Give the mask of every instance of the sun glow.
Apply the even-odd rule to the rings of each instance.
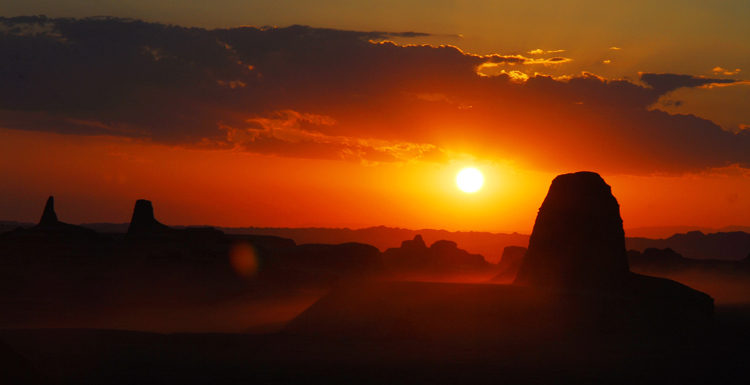
[[[474,168],[467,168],[460,171],[456,179],[456,183],[461,190],[468,193],[473,193],[480,189],[483,185],[484,179],[480,171]]]

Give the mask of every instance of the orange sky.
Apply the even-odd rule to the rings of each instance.
[[[395,227],[530,233],[536,213],[554,174],[517,170],[484,162],[470,162],[440,165],[417,162],[405,165],[362,166],[356,163],[325,160],[307,160],[225,151],[189,150],[103,137],[82,137],[0,129],[0,146],[3,156],[0,168],[4,181],[0,206],[6,218],[37,222],[47,195],[55,194],[59,219],[72,223],[109,222],[128,222],[136,198],[147,198],[153,200],[158,219],[173,225],[204,224],[228,226],[258,226],[291,227],[317,226],[358,228],[381,224]],[[625,227],[689,224],[713,227],[746,223],[750,205],[746,192],[750,190],[749,178],[718,176],[682,177],[643,177],[604,175],[620,203]],[[456,189],[454,176],[465,164],[477,167],[485,174],[485,185],[477,193],[468,194]]]
[[[628,79],[608,78],[583,71],[573,50],[546,53],[518,52],[478,55],[452,47],[397,45],[386,40],[431,39],[435,36],[352,32],[306,28],[194,30],[113,19],[88,20],[2,19],[0,79],[6,84],[0,103],[0,220],[37,221],[47,195],[55,195],[59,219],[71,223],[128,222],[136,198],[153,200],[158,219],[169,225],[370,227],[374,226],[530,233],[537,210],[555,174],[585,170],[601,173],[619,200],[626,227],[685,225],[716,227],[750,224],[750,131],[745,130],[746,109],[738,108],[748,89],[741,72],[673,73],[668,67],[656,73],[644,72]],[[483,171],[486,185],[474,194],[463,193],[454,185],[457,172],[468,165]],[[682,115],[685,102],[696,115]]]

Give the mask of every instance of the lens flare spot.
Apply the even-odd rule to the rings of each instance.
[[[236,273],[240,276],[246,278],[252,278],[257,274],[258,268],[258,263],[257,252],[251,244],[247,242],[237,242],[232,247],[230,253],[230,263]]]

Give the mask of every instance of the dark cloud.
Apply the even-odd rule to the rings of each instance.
[[[727,84],[736,83],[738,80],[730,79],[710,78],[687,75],[671,74],[639,73],[639,76],[641,81],[654,89],[659,94],[665,94],[680,88],[691,88],[717,84]]]
[[[419,37],[423,37],[432,36],[430,35],[432,34],[409,31],[410,32],[401,32],[397,33],[391,32],[381,32],[381,35],[382,34],[389,37],[401,37],[410,38]]]
[[[662,96],[677,88],[734,82],[727,79],[711,79],[669,74],[640,74],[645,87],[626,80],[608,80],[589,73],[563,79],[540,75],[530,77],[520,70],[529,66],[564,65],[568,58],[532,59],[517,55],[472,55],[450,46],[400,46],[385,40],[390,36],[410,37],[415,33],[357,32],[294,26],[286,28],[240,28],[208,30],[109,18],[76,19],[0,18],[0,127],[72,134],[121,136],[186,147],[239,150],[290,157],[377,162],[425,161],[446,162],[455,154],[513,161],[524,167],[554,170],[588,169],[624,173],[683,173],[733,165],[750,166],[750,135],[728,133],[709,121],[690,115],[672,115],[650,108]],[[483,75],[482,68],[496,68],[496,76]]]

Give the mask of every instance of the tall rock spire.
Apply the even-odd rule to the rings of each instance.
[[[54,209],[54,197],[50,196],[47,201],[41,218],[38,225],[42,226],[49,225],[54,225],[59,223],[57,216]]]

